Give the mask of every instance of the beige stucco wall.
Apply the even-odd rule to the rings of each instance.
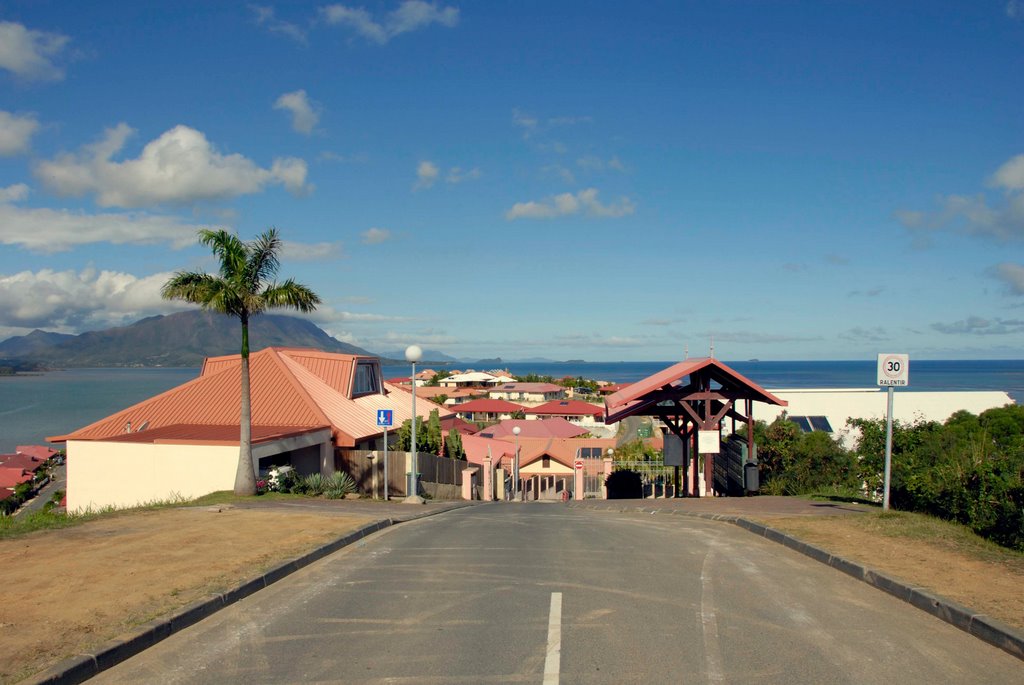
[[[543,468],[543,460],[541,459],[520,468],[520,474],[525,475],[572,475],[573,469],[563,465],[552,458],[548,469]]]
[[[67,507],[70,512],[111,506],[119,508],[129,507],[159,500],[167,500],[178,496],[191,499],[211,492],[233,489],[238,459],[238,446],[172,445],[79,441],[67,442],[67,472],[68,478]]]

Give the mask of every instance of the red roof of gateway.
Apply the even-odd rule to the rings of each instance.
[[[747,398],[773,405],[786,406],[787,402],[776,397],[760,386],[721,362],[713,358],[695,358],[680,362],[620,390],[605,399],[605,412],[606,420],[617,421],[630,414],[655,404],[659,401],[656,391],[685,389],[683,379],[695,374],[706,376],[726,389],[734,392],[739,391]]]
[[[395,426],[411,417],[411,394],[394,386],[384,385],[384,391],[352,397],[352,378],[357,362],[378,364],[377,358],[282,348],[266,348],[250,355],[250,366],[253,433],[260,427],[278,430],[283,428],[291,434],[330,426],[337,446],[353,446],[359,441],[382,434],[382,429],[376,425],[376,410],[392,409]],[[71,440],[104,440],[130,433],[174,426],[207,427],[238,426],[240,421],[240,356],[207,358],[198,378],[66,435],[47,438],[52,442]],[[435,408],[443,417],[451,411],[424,400],[416,412],[425,417]]]
[[[546,415],[562,416],[569,415],[584,415],[599,416],[603,414],[602,408],[589,403],[577,400],[553,400],[538,406],[530,408],[525,410],[527,414]]]

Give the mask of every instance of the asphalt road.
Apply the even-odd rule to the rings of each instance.
[[[622,683],[1023,683],[1022,662],[910,606],[801,555],[728,524],[689,518],[580,510],[556,504],[501,503],[461,509],[388,529],[314,564],[98,676],[100,683],[357,683],[361,684]]]

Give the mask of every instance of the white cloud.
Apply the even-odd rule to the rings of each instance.
[[[577,159],[577,164],[581,169],[591,172],[614,171],[625,172],[625,166],[616,155],[606,160],[596,156],[589,155]]]
[[[377,21],[367,10],[361,7],[350,7],[340,4],[328,5],[320,8],[321,17],[327,24],[348,26],[367,39],[378,44],[384,44],[396,36],[423,28],[435,23],[451,28],[458,24],[459,10],[452,6],[443,7],[420,0],[405,0],[381,21]]]
[[[19,77],[30,80],[45,80],[50,81],[59,80],[64,77],[64,70],[54,63],[71,39],[64,35],[29,29],[20,24],[12,22],[0,22],[0,68],[6,69]]]
[[[481,177],[482,173],[479,168],[475,168],[464,171],[459,167],[452,167],[448,172],[446,176],[446,182],[452,184],[457,184],[465,181],[478,179]]]
[[[989,179],[989,184],[1004,191],[1002,197],[996,199],[992,206],[984,193],[971,196],[955,194],[938,198],[939,208],[931,212],[900,210],[894,214],[904,227],[913,233],[918,243],[926,243],[930,235],[941,230],[949,230],[1004,242],[1024,239],[1024,155],[1017,155],[1000,166]]]
[[[544,177],[553,176],[559,178],[565,183],[570,185],[575,184],[575,176],[571,170],[559,164],[550,164],[541,168],[541,172]]]
[[[1006,285],[1010,293],[1017,295],[1024,295],[1024,265],[1013,263],[1005,262],[995,265],[990,271],[991,274]]]
[[[538,125],[538,121],[536,117],[530,115],[516,108],[512,113],[513,124],[518,127],[524,129],[524,137],[528,137],[532,131],[536,129]]]
[[[25,184],[22,183],[9,186],[5,188],[0,188],[0,204],[4,204],[23,201],[28,197],[29,191],[29,187]]]
[[[1006,319],[997,318],[989,319],[977,316],[971,316],[966,319],[948,323],[932,323],[931,328],[939,332],[949,334],[992,335],[1003,335],[1024,332],[1024,320]]]
[[[857,342],[883,342],[891,339],[891,335],[888,329],[880,326],[872,327],[867,327],[857,326],[839,334],[840,338]]]
[[[262,26],[274,33],[279,33],[295,40],[303,44],[307,42],[306,32],[302,28],[295,24],[281,20],[276,17],[274,8],[269,6],[250,5],[250,9],[253,13],[257,25]]]
[[[413,186],[414,190],[428,189],[433,186],[440,174],[440,170],[434,163],[425,160],[420,162],[417,168],[417,180]]]
[[[175,248],[182,248],[194,243],[199,226],[186,224],[173,217],[141,213],[93,214],[41,208],[31,209],[0,204],[0,226],[4,227],[0,235],[0,244],[17,245],[35,252],[50,253],[66,251],[80,245],[101,242],[117,244],[170,244]],[[16,201],[27,192],[14,185],[6,189],[6,194]]]
[[[541,219],[572,215],[583,213],[589,216],[604,218],[615,218],[632,214],[635,210],[635,205],[630,199],[623,197],[618,203],[607,205],[600,203],[597,198],[598,191],[592,187],[573,194],[565,193],[552,197],[542,202],[531,201],[522,203],[516,203],[506,214],[506,219],[513,220],[522,218]]]
[[[376,227],[373,227],[361,233],[362,243],[365,244],[378,244],[386,242],[392,239],[392,232],[388,229]]]
[[[99,206],[137,207],[162,203],[188,203],[203,200],[213,200],[260,192],[269,184],[280,184],[297,195],[308,190],[306,184],[307,166],[304,160],[293,158],[276,158],[270,169],[264,169],[240,154],[222,155],[214,149],[201,132],[183,125],[177,126],[146,144],[138,158],[115,162],[112,157],[122,149],[134,130],[123,123],[106,131],[101,141],[84,147],[79,154],[64,154],[52,160],[35,164],[35,173],[46,185],[59,194],[77,196],[94,192]]]
[[[0,275],[0,319],[12,326],[26,328],[42,328],[50,330],[77,331],[122,324],[146,316],[186,308],[186,303],[174,303],[163,300],[159,290],[172,274],[160,273],[141,278],[127,273],[86,269],[80,272],[43,269],[37,272],[25,271],[10,275]]]
[[[292,126],[295,131],[308,135],[312,133],[319,121],[320,115],[320,106],[310,101],[305,90],[301,89],[296,91],[281,95],[274,104],[274,109],[286,110],[292,114]]]
[[[1019,191],[1024,190],[1024,154],[1013,157],[1003,164],[991,177],[990,182],[994,185],[1012,191]]]
[[[0,157],[17,155],[27,152],[30,146],[31,138],[39,127],[39,123],[33,115],[18,116],[6,111],[0,110]]]
[[[343,244],[339,241],[334,242],[302,243],[284,240],[281,259],[288,262],[295,261],[301,262],[322,261],[336,259],[343,256]]]

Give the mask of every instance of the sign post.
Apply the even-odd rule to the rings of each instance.
[[[387,409],[381,409],[377,411],[377,425],[384,428],[383,435],[384,446],[383,450],[384,472],[384,487],[383,497],[384,501],[389,501],[388,457],[388,427],[393,426],[393,410]]]
[[[892,431],[894,387],[907,387],[909,383],[909,354],[879,354],[877,358],[877,382],[880,387],[887,387],[886,438],[885,451],[883,510],[889,510],[890,506],[891,461],[892,445]]]

